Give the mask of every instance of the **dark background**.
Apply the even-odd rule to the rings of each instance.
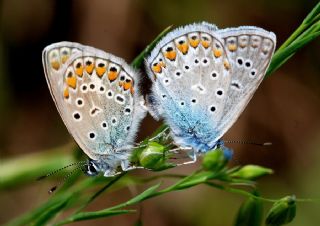
[[[72,139],[65,128],[51,99],[44,77],[41,60],[41,51],[45,46],[54,42],[66,40],[93,46],[114,54],[129,62],[168,25],[178,26],[194,22],[207,21],[213,23],[222,28],[249,25],[260,26],[277,34],[278,48],[298,26],[317,1],[287,0],[278,1],[256,0],[226,1],[194,0],[179,1],[161,0],[152,1],[142,0],[119,0],[115,1],[87,0],[69,1],[37,0],[2,0],[0,11],[1,22],[0,33],[0,159],[11,158],[34,152],[40,152],[69,143]],[[288,194],[295,194],[299,197],[316,198],[320,196],[319,170],[320,150],[320,88],[320,63],[320,44],[318,39],[306,46],[270,77],[263,82],[241,117],[225,136],[226,140],[239,140],[272,141],[273,146],[266,148],[242,145],[230,145],[235,151],[234,164],[260,164],[275,169],[275,174],[262,180],[258,186],[265,197],[278,198]],[[223,192],[200,186],[186,191],[170,194],[144,202],[142,206],[144,224],[156,226],[169,225],[230,225],[243,198],[238,195]],[[0,223],[5,222],[45,201],[48,197],[45,192],[47,184],[40,183],[13,189],[0,191]],[[301,203],[298,207],[298,216],[291,225],[317,225],[320,219],[319,212],[319,204]],[[96,225],[132,225],[138,215],[129,215],[94,221]],[[139,140],[150,133],[160,124],[148,117],[142,124]],[[171,171],[188,173],[195,169],[196,165],[179,168]],[[116,200],[116,197],[101,197],[95,209],[106,207],[102,198]],[[130,189],[114,195],[130,197]],[[88,221],[73,225],[88,225]]]

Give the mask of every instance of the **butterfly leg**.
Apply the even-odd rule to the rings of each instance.
[[[163,138],[166,139],[164,140],[168,139],[169,133],[168,135],[169,127],[167,127],[164,129],[159,133],[153,137],[148,140],[153,141],[158,139]]]
[[[123,171],[128,171],[139,168],[144,168],[142,167],[132,165],[132,163],[128,160],[122,160],[121,163],[121,167]]]
[[[110,170],[106,170],[104,173],[104,177],[111,177],[121,174],[121,172],[116,170],[117,169],[108,169]]]
[[[172,153],[177,155],[181,153],[182,152],[186,152],[187,156],[192,160],[188,161],[180,163],[175,164],[178,166],[190,164],[195,163],[197,159],[197,155],[195,151],[192,147],[177,147],[177,148],[170,150],[169,149],[169,153]],[[180,158],[179,157],[173,157],[177,159],[181,159],[187,158],[184,156]]]

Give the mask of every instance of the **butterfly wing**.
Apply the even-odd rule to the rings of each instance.
[[[231,78],[230,82],[225,91],[224,105],[221,116],[218,118],[217,129],[219,138],[232,126],[245,108],[263,79],[274,52],[276,44],[276,37],[274,33],[265,30],[257,27],[247,26],[242,27],[217,30],[217,35],[222,39],[225,46],[226,53],[231,65]],[[216,141],[212,140],[211,144]]]
[[[62,118],[69,132],[87,155],[94,160],[98,159],[103,155],[111,154],[120,149],[132,143],[139,123],[144,115],[144,111],[140,102],[142,99],[137,84],[137,73],[121,59],[97,49],[76,43],[66,42],[61,42],[50,45],[43,50],[43,61],[44,69],[49,88],[55,103]]]
[[[234,64],[237,44],[227,49],[225,43],[227,39],[230,43],[230,38],[238,35],[247,34],[243,31],[237,34],[238,29],[224,30],[217,30],[214,26],[210,26],[206,23],[202,23],[179,28],[168,34],[153,51],[145,63],[148,73],[153,82],[152,95],[148,98],[151,108],[152,115],[163,118],[170,127],[177,143],[181,145],[191,146],[200,151],[211,149],[217,141],[236,120],[250,99],[261,80],[271,57],[275,44],[268,33],[259,28],[260,35],[265,36],[270,40],[268,54],[256,64],[256,58],[260,54],[249,51],[240,53],[244,57],[243,64],[250,61],[252,65],[247,69],[238,70]],[[248,75],[249,69],[256,69],[256,75],[253,79]]]

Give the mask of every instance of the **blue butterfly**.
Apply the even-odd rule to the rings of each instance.
[[[223,145],[221,138],[234,123],[243,111],[261,82],[264,76],[274,52],[276,43],[276,37],[274,33],[266,31],[258,27],[246,26],[235,28],[220,29],[209,23],[204,23],[188,25],[174,30],[166,35],[157,45],[146,60],[146,67],[148,75],[152,81],[152,93],[147,97],[149,111],[154,118],[163,119],[170,129],[173,139],[179,146],[192,148],[197,153],[203,153]]]

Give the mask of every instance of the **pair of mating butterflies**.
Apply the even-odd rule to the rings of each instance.
[[[192,148],[196,153],[206,152],[216,148],[220,143],[220,139],[236,120],[244,109],[262,80],[274,51],[276,40],[275,34],[256,27],[245,26],[236,28],[219,29],[213,25],[205,22],[176,29],[169,33],[159,42],[145,62],[147,73],[152,82],[152,93],[147,97],[146,106],[138,86],[139,74],[123,60],[103,51],[76,43],[68,42],[55,43],[46,47],[43,52],[43,65],[49,88],[58,110],[67,128],[83,151],[90,157],[86,172],[91,176],[103,171],[105,176],[112,176],[116,174],[119,166],[124,170],[131,170],[129,159],[130,153],[139,124],[145,115],[147,109],[154,118],[163,119],[170,129],[175,143],[182,147]]]

